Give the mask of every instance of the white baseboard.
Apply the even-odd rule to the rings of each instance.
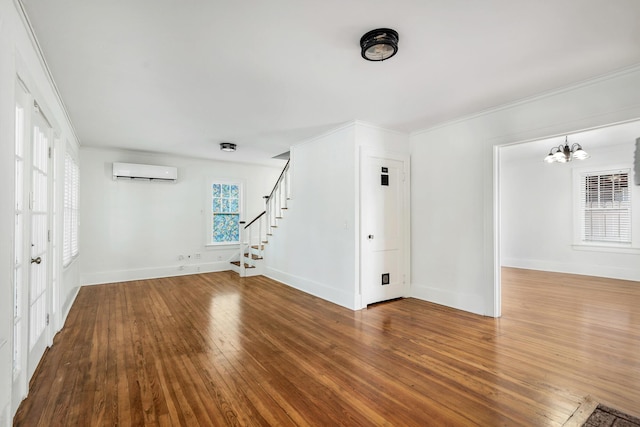
[[[195,263],[187,265],[163,267],[156,267],[125,270],[109,271],[82,274],[79,282],[83,285],[91,285],[120,282],[125,282],[135,280],[140,280],[187,275],[202,273],[226,271],[231,270],[230,262],[226,261],[209,263]]]
[[[355,297],[354,295],[305,278],[289,274],[270,267],[266,267],[264,275],[269,278],[301,291],[315,296],[346,308],[353,310],[359,309],[359,307],[355,307]]]
[[[75,288],[75,291],[71,297],[67,299],[64,310],[61,314],[60,320],[60,324],[56,326],[58,326],[58,331],[59,331],[63,328],[70,311],[76,299],[80,289],[80,286],[79,286]]]
[[[413,283],[411,286],[411,297],[460,310],[469,312],[485,316],[489,316],[484,311],[486,305],[482,296],[473,294],[462,294],[441,289]]]
[[[502,258],[501,262],[502,266],[508,267],[546,271],[552,272],[574,274],[625,280],[640,281],[640,268],[629,268],[600,265],[586,264],[575,264],[542,260],[519,259],[513,258]],[[635,255],[628,255],[636,257]]]

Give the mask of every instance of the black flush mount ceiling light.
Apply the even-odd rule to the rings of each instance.
[[[221,143],[220,144],[220,149],[223,151],[228,152],[232,152],[236,151],[236,144],[227,142],[223,142]]]
[[[396,54],[398,49],[398,42],[399,38],[397,32],[391,29],[385,28],[380,28],[368,32],[360,39],[361,54],[364,59],[371,61],[383,61],[390,58]]]
[[[548,163],[552,163],[556,162],[563,163],[569,162],[573,159],[583,160],[589,158],[590,156],[587,152],[583,150],[580,144],[574,142],[569,148],[568,141],[568,137],[565,137],[565,143],[563,146],[562,144],[557,147],[552,147],[549,153],[545,158],[544,161]]]

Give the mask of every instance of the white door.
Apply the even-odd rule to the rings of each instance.
[[[49,213],[50,207],[49,189],[50,185],[49,172],[49,163],[51,152],[51,129],[36,105],[33,115],[31,129],[31,161],[30,240],[29,304],[29,336],[28,377],[31,377],[49,343],[49,319],[51,290],[49,270],[49,257],[50,223]]]
[[[30,115],[27,107],[28,101],[28,96],[22,85],[18,83],[16,87],[15,129],[15,189],[14,193],[15,209],[14,232],[14,262],[13,285],[13,343],[12,356],[13,364],[12,403],[12,411],[17,410],[18,405],[26,395],[28,382],[26,369],[27,357],[28,320],[25,315],[27,313],[26,298],[28,294],[29,252],[26,248],[28,238],[26,226],[28,213],[28,189],[30,165],[27,161],[29,151],[29,121]]]
[[[365,305],[406,296],[406,257],[405,245],[406,241],[405,230],[406,213],[405,208],[405,168],[406,160],[396,159],[364,154],[361,163],[361,216],[360,243],[361,253],[360,276],[363,305]]]
[[[13,308],[13,348],[12,409],[15,410],[28,391],[28,383],[51,339],[48,324],[48,314],[50,310],[50,263],[49,259],[50,235],[50,143],[51,127],[34,102],[22,83],[18,81],[15,88],[16,103],[15,110],[15,185],[14,196],[15,206],[14,241]]]

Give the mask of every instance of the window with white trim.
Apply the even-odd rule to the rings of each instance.
[[[66,153],[64,165],[64,183],[63,216],[64,225],[63,228],[63,251],[62,255],[63,261],[63,266],[67,266],[79,254],[78,235],[78,228],[79,224],[78,220],[79,210],[79,168],[77,163],[70,153]]]
[[[240,239],[240,221],[242,205],[242,187],[241,183],[235,182],[216,181],[211,183],[209,188],[210,212],[210,217],[208,223],[208,244],[238,243]]]
[[[631,225],[632,212],[631,195],[629,184],[629,168],[620,170],[614,170],[582,173],[580,177],[580,194],[582,219],[581,230],[581,237],[583,242],[631,244],[632,240]]]

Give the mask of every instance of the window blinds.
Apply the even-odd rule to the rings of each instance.
[[[79,169],[77,164],[70,154],[66,152],[65,156],[64,179],[64,189],[63,212],[64,219],[63,236],[63,265],[67,266],[71,261],[79,252],[78,243],[79,185]]]
[[[584,173],[581,177],[580,194],[583,217],[582,226],[582,240],[588,242],[604,242],[631,243],[631,194],[629,187],[629,170],[622,170]]]

